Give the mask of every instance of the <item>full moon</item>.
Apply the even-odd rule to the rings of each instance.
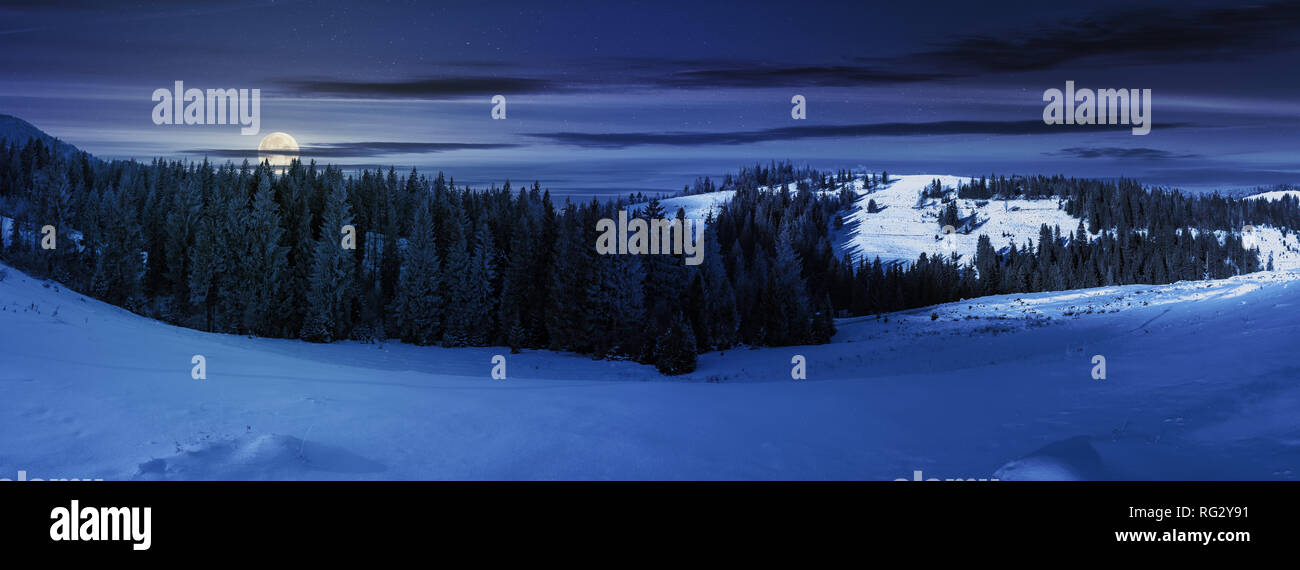
[[[281,132],[274,132],[265,136],[258,145],[259,156],[268,161],[271,166],[282,168],[288,166],[292,160],[297,157],[299,146],[295,139],[287,133]]]

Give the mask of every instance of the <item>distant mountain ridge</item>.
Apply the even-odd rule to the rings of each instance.
[[[0,139],[10,143],[25,144],[33,138],[39,139],[48,145],[52,146],[61,154],[65,156],[71,156],[81,152],[77,147],[52,136],[24,120],[14,116],[0,113]]]

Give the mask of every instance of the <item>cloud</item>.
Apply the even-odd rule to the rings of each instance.
[[[403,142],[373,141],[365,142],[327,143],[300,147],[299,153],[270,152],[260,152],[254,149],[191,149],[181,153],[222,158],[255,158],[268,155],[291,154],[313,157],[368,157],[395,154],[423,154],[462,150],[485,150],[517,147],[521,145],[510,143],[489,143]]]
[[[859,65],[825,65],[821,66],[789,66],[785,67],[755,66],[704,69],[672,72],[653,81],[660,86],[700,88],[810,86],[838,87],[932,81],[962,76],[955,72],[935,72],[891,70]]]
[[[898,56],[845,58],[842,62],[770,64],[744,60],[631,57],[573,61],[558,65],[556,79],[536,75],[532,69],[502,62],[447,62],[458,74],[389,81],[365,81],[323,78],[281,79],[280,84],[298,95],[362,98],[442,98],[507,94],[521,94],[624,90],[631,88],[752,88],[865,86],[931,82],[1013,72],[1042,71],[1084,61],[1129,66],[1193,61],[1238,59],[1300,47],[1300,2],[1286,1],[1266,4],[1197,9],[1162,7],[1115,11],[1023,29],[957,36]],[[478,75],[469,70],[489,67],[506,75]]]
[[[440,98],[491,95],[496,94],[516,94],[565,91],[566,87],[549,80],[523,77],[454,76],[396,81],[358,81],[315,79],[293,79],[281,81],[282,85],[295,94],[306,96],[330,96],[360,98]]]
[[[1057,152],[1045,152],[1044,154],[1052,156],[1067,156],[1077,158],[1103,158],[1145,160],[1163,160],[1185,158],[1199,158],[1197,154],[1178,154],[1159,149],[1140,147],[1133,148],[1113,147],[1072,147],[1062,149]]]
[[[1117,61],[1122,57],[1125,65],[1179,62],[1191,60],[1240,58],[1255,54],[1295,48],[1300,44],[1300,3],[1289,1],[1192,11],[1179,8],[1153,8],[1115,12],[1071,22],[1062,22],[1053,27],[1027,33],[1019,32],[996,35],[969,35],[935,45],[934,49],[908,57],[915,63],[945,69],[963,69],[987,72],[1010,72],[1048,69],[1087,58],[1096,58]]]
[[[614,133],[552,132],[530,133],[526,136],[545,139],[556,143],[595,148],[619,148],[643,145],[693,146],[746,144],[772,141],[817,138],[846,138],[874,136],[973,135],[1033,135],[1130,130],[1128,125],[1048,125],[1039,120],[1023,121],[944,121],[921,123],[883,123],[848,125],[821,125],[777,128],[753,131],[709,132],[668,132],[658,133],[636,132]],[[1191,126],[1185,123],[1163,123],[1159,128],[1166,129]]]

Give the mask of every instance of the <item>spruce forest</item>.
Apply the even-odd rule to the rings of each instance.
[[[3,261],[138,314],[205,331],[329,342],[395,339],[414,344],[560,350],[652,364],[667,375],[692,371],[699,353],[739,347],[827,343],[835,331],[833,318],[877,314],[981,296],[1125,284],[1220,278],[1265,269],[1256,250],[1245,249],[1238,234],[1245,224],[1300,227],[1300,209],[1291,197],[1273,203],[1145,188],[1135,182],[1048,177],[983,177],[956,190],[961,199],[1022,198],[1052,200],[1081,221],[1077,228],[1042,227],[1036,242],[1001,244],[982,236],[973,260],[924,254],[912,264],[893,264],[835,256],[831,235],[860,196],[848,186],[856,179],[866,189],[888,183],[888,175],[819,171],[782,162],[746,167],[719,182],[701,178],[681,194],[735,190],[733,198],[706,224],[703,264],[691,267],[674,255],[598,255],[594,249],[597,222],[637,203],[636,215],[647,219],[683,216],[642,195],[616,200],[559,203],[539,184],[471,189],[442,174],[364,170],[354,173],[295,161],[281,173],[267,165],[166,161],[102,161],[83,153],[61,153],[37,138],[23,144],[0,144],[0,215],[12,218],[2,249]],[[340,230],[348,224],[356,227],[356,249],[340,247]],[[59,248],[41,248],[43,226],[57,228]],[[954,206],[943,221],[964,226]]]

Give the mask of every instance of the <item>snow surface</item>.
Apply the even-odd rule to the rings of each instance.
[[[679,209],[684,210],[684,218],[704,220],[708,218],[708,214],[712,213],[715,217],[720,212],[721,208],[735,196],[735,190],[729,190],[663,199],[659,202],[667,217],[674,217]],[[632,205],[628,208],[630,212],[638,212],[649,203],[643,202]]]
[[[1013,242],[1020,248],[1029,243],[1037,244],[1041,226],[1060,227],[1063,237],[1077,230],[1080,219],[1066,213],[1056,199],[1032,200],[973,200],[956,198],[956,188],[962,183],[970,183],[972,178],[948,175],[920,174],[892,176],[889,184],[866,191],[860,178],[853,181],[852,186],[858,197],[851,209],[843,215],[844,226],[831,234],[837,258],[849,253],[855,263],[864,258],[869,262],[877,257],[887,264],[910,264],[922,254],[946,256],[955,252],[963,263],[973,262],[979,235],[988,235],[994,248],[1002,252]],[[1254,244],[1259,247],[1261,267],[1266,267],[1271,255],[1276,271],[1300,270],[1300,237],[1294,231],[1285,236],[1279,229],[1268,226],[1255,226]],[[704,219],[706,213],[719,211],[734,195],[734,191],[719,191],[660,200],[668,216],[674,215],[680,206],[688,218]],[[957,203],[960,217],[975,220],[974,227],[969,233],[956,232],[944,240],[938,220],[946,203],[937,198],[920,200],[920,193],[937,178]],[[876,202],[877,212],[867,212],[871,201]],[[1266,197],[1285,192],[1271,192],[1254,197]],[[637,211],[645,204],[637,204],[628,209]],[[1096,239],[1097,234],[1089,234],[1089,239]],[[1218,232],[1221,241],[1225,233]]]
[[[844,319],[829,345],[735,350],[702,355],[698,372],[666,379],[647,366],[539,351],[511,355],[503,348],[444,348],[346,342],[327,345],[197,332],[152,321],[5,267],[0,299],[0,477],[146,479],[907,479],[920,470],[925,478],[1184,479],[1294,480],[1300,467],[1300,352],[1300,273],[1268,272],[1214,281],[988,297],[872,318]],[[808,380],[791,380],[791,360],[797,353],[807,359]],[[489,378],[494,354],[506,354],[508,380]],[[207,380],[191,379],[191,356],[206,356]],[[1091,358],[1099,354],[1107,359],[1107,379],[1093,380]]]
[[[1001,249],[1015,242],[1019,247],[1030,241],[1036,242],[1042,225],[1059,226],[1063,235],[1075,230],[1080,220],[1062,211],[1056,200],[1029,200],[983,201],[956,199],[960,217],[965,218],[973,215],[983,224],[969,234],[954,233],[948,241],[942,239],[938,220],[946,204],[936,198],[920,200],[920,193],[937,178],[943,187],[955,191],[960,183],[970,183],[972,179],[946,175],[907,175],[891,177],[891,183],[865,193],[860,180],[855,180],[854,188],[860,195],[851,213],[844,218],[845,227],[836,241],[837,254],[850,253],[855,261],[880,257],[884,262],[907,263],[915,261],[922,252],[932,255],[946,255],[955,250],[964,262],[972,262],[979,235],[988,234],[995,249]],[[879,212],[868,213],[868,204],[874,200]],[[977,207],[977,202],[988,202],[982,207]]]
[[[1289,196],[1296,199],[1300,199],[1300,190],[1284,190],[1282,191],[1275,191],[1265,192],[1244,197],[1244,199],[1260,199],[1272,201],[1278,200],[1286,196]]]

